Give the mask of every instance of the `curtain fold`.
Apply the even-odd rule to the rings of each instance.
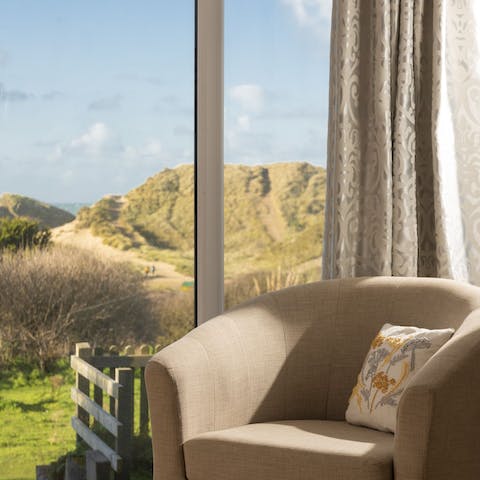
[[[440,276],[480,283],[480,102],[477,19],[476,14],[480,7],[478,0],[336,0],[333,4],[332,21],[327,198],[324,242],[323,277],[330,278],[370,275]]]

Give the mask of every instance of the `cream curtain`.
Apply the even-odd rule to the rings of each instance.
[[[349,277],[367,275],[442,276],[480,284],[480,85],[478,32],[480,0],[334,0],[332,22],[328,178],[323,267],[323,278]]]

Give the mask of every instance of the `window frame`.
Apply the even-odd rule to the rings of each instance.
[[[195,147],[194,158],[195,172],[194,176],[195,190],[195,327],[222,313],[224,308],[224,190],[223,186],[224,160],[224,140],[223,136],[224,126],[224,0],[195,0]]]

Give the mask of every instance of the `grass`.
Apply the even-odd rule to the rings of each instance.
[[[176,270],[180,273],[190,276],[194,276],[194,253],[193,249],[189,251],[182,252],[170,249],[159,249],[148,245],[144,245],[137,249],[140,256],[146,260],[154,262],[157,261],[168,263],[175,266]]]
[[[43,376],[36,369],[27,374],[22,369],[8,372],[0,381],[0,480],[30,480],[35,478],[35,465],[47,464],[75,448],[75,436],[70,424],[73,407],[70,397],[70,389],[74,377],[64,364],[52,374]]]
[[[3,374],[0,383],[0,480],[35,480],[35,466],[57,462],[63,456],[76,450],[75,435],[70,423],[71,417],[74,413],[74,405],[70,397],[70,390],[74,382],[74,375],[66,360],[61,360],[52,373],[44,375],[37,370],[22,366],[13,368]],[[146,480],[152,477],[148,472],[151,464],[150,438],[134,438],[134,451],[137,457],[136,470],[132,475],[132,480]],[[136,423],[135,428],[138,434],[138,415],[140,383],[138,375],[135,379],[135,403]]]

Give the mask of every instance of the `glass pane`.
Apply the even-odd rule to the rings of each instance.
[[[75,447],[75,436],[69,421],[75,409],[69,395],[74,376],[68,365],[68,357],[77,341],[108,350],[112,344],[121,354],[129,344],[136,352],[143,345],[164,346],[194,327],[193,274],[194,230],[194,2],[110,0],[103,1],[23,0],[2,3],[0,18],[0,369],[0,479],[35,477],[35,465],[51,463]],[[134,429],[140,430],[136,416]]]
[[[320,279],[324,216],[330,19],[331,1],[287,0],[283,1],[225,0],[225,198],[225,299],[227,308],[256,295],[297,284]]]

